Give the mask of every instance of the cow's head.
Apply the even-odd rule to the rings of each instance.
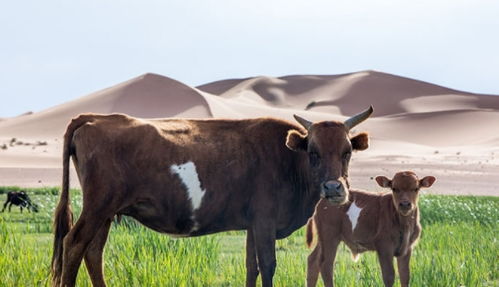
[[[396,209],[402,216],[409,216],[417,206],[418,202],[418,197],[420,188],[428,188],[435,182],[436,178],[432,176],[427,176],[419,180],[415,173],[411,171],[397,172],[392,180],[391,180],[384,176],[380,176],[376,177],[376,181],[381,187],[390,188],[393,194],[393,202]]]
[[[348,167],[352,151],[359,150],[364,150],[368,148],[368,138],[367,133],[361,133],[350,138],[349,132],[352,128],[368,118],[372,114],[373,110],[372,105],[370,108],[352,117],[344,122],[330,121],[326,121],[313,123],[298,116],[293,116],[307,131],[306,135],[296,130],[289,131],[286,144],[288,148],[294,151],[308,153],[309,163],[313,184],[317,186],[320,190],[321,197],[328,199],[332,204],[342,204],[346,202],[348,198]]]

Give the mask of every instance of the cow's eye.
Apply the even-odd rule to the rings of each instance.
[[[417,192],[419,191],[419,188],[417,188],[412,191]]]
[[[312,165],[317,165],[319,163],[320,159],[320,155],[316,152],[310,152],[309,155],[310,161]]]
[[[397,193],[401,191],[400,190],[395,188],[394,187],[393,192]]]

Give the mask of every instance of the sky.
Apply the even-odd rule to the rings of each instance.
[[[0,117],[11,117],[30,111],[39,111],[71,100],[149,72],[161,74],[193,86],[218,80],[264,75],[279,76],[294,74],[339,74],[365,70],[375,70],[417,79],[459,90],[478,93],[499,94],[499,0],[420,0],[416,1],[396,0],[250,0],[192,0],[136,1],[124,0],[28,1],[0,1]]]

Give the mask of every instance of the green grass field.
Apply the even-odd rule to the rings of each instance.
[[[245,232],[232,232],[187,239],[175,239],[153,232],[126,218],[121,224],[114,224],[105,251],[105,270],[108,286],[243,286],[245,281],[244,252]],[[439,196],[422,195],[420,202],[423,230],[422,237],[415,250],[411,263],[411,286],[499,286],[499,197]],[[40,213],[20,213],[18,207],[13,207],[11,213],[0,213],[0,286],[50,286],[49,268],[52,242],[51,231],[51,217],[58,198],[56,188],[29,190],[32,200],[40,206]],[[278,264],[275,280],[275,286],[304,286],[306,270],[306,259],[310,251],[304,245],[304,230],[300,229],[287,239],[279,241],[277,248]],[[335,279],[337,286],[382,286],[380,270],[374,253],[364,253],[358,262],[352,262],[350,252],[342,245],[337,257]],[[79,191],[72,190],[72,205],[77,214],[81,208],[81,196]],[[78,286],[91,286],[83,263],[78,278]],[[0,188],[0,202],[5,202],[5,191],[11,188]]]

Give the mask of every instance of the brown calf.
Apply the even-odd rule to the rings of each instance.
[[[413,171],[398,172],[392,180],[382,176],[375,177],[377,182],[382,187],[390,188],[393,192],[385,193],[378,193],[350,190],[350,203],[340,206],[334,206],[323,200],[319,201],[314,215],[307,224],[307,245],[311,245],[313,238],[313,228],[314,222],[318,236],[317,245],[308,258],[307,286],[315,286],[320,272],[325,286],[333,286],[333,266],[338,246],[341,240],[349,247],[355,261],[360,253],[370,250],[377,252],[382,271],[383,279],[385,286],[394,286],[394,276],[393,257],[397,257],[398,269],[401,281],[401,286],[408,286],[410,273],[409,268],[409,263],[412,250],[420,235],[421,227],[419,220],[418,199],[419,189],[429,187],[435,182],[435,177],[429,176],[419,179]]]

